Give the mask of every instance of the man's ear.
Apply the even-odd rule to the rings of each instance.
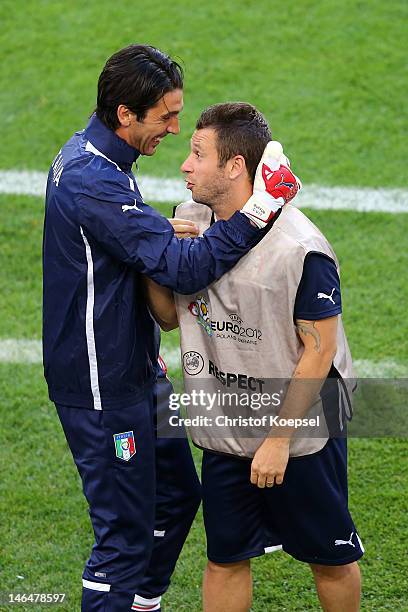
[[[124,105],[119,105],[117,109],[117,114],[118,120],[121,126],[124,127],[129,127],[131,122],[131,116],[133,115],[132,111],[130,111],[128,107]]]
[[[243,174],[247,174],[246,163],[244,157],[240,155],[236,155],[227,162],[228,166],[229,176],[230,179],[234,180],[238,178]]]

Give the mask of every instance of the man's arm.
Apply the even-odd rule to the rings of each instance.
[[[171,290],[161,286],[151,279],[147,277],[143,277],[146,299],[150,310],[153,316],[163,331],[170,331],[178,327],[179,325],[173,294]]]
[[[277,210],[296,195],[298,188],[297,179],[286,166],[279,166],[292,178],[293,190],[287,188],[283,195],[270,180],[262,179],[257,189],[240,212],[236,212],[229,220],[220,220],[207,230],[201,238],[178,240],[170,224],[152,208],[135,198],[136,194],[129,185],[129,176],[111,168],[111,164],[98,157],[90,160],[82,170],[81,176],[82,182],[81,190],[77,197],[78,219],[82,233],[88,239],[93,238],[98,245],[120,261],[135,268],[139,272],[148,276],[160,284],[180,293],[189,294],[204,288],[227,272],[262,238],[263,234],[258,228],[263,228]],[[268,158],[267,146],[256,172],[261,175]]]
[[[290,419],[303,418],[315,401],[330,370],[337,348],[336,344],[337,330],[337,316],[314,321],[296,319],[296,326],[298,334],[304,346],[304,351],[297,365],[281,410],[279,414],[279,418]],[[279,427],[279,433],[273,430],[260,446],[254,456],[251,467],[251,482],[261,488],[265,487],[267,482],[270,487],[272,483],[282,484],[289,456],[289,444],[295,430],[293,427]]]
[[[171,290],[158,284],[147,276],[143,276],[143,280],[146,299],[150,310],[156,321],[163,331],[171,331],[179,326],[178,318],[173,293]],[[193,221],[180,218],[168,219],[174,230],[176,237],[180,239],[187,238],[196,238],[199,233],[199,228]]]
[[[103,183],[99,182],[97,197],[82,193],[78,200],[78,215],[81,228],[91,245],[94,241],[114,258],[134,268],[139,272],[148,276],[160,284],[180,293],[189,294],[204,288],[230,270],[244,254],[262,238],[263,232],[251,225],[249,219],[237,211],[230,220],[217,222],[205,232],[203,237],[195,239],[189,238],[178,240],[170,223],[152,208],[142,202],[136,201],[137,208],[125,208],[135,203],[134,193],[125,189],[111,197]]]

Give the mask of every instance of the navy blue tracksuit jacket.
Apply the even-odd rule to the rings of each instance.
[[[140,274],[146,274],[159,283],[182,293],[193,293],[208,285],[231,268],[260,237],[259,230],[252,227],[244,215],[237,213],[229,220],[216,223],[199,239],[178,241],[168,221],[144,203],[130,168],[140,154],[93,115],[85,131],[77,133],[66,143],[53,162],[47,184],[43,250],[43,343],[45,375],[51,400],[68,406],[119,409],[138,397],[155,379],[157,370],[158,340],[156,325],[148,311],[143,294]]]

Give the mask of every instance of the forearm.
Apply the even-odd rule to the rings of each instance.
[[[178,318],[172,291],[159,285],[151,279],[145,276],[144,279],[144,283],[146,299],[150,310],[156,321],[164,331],[169,331],[177,327],[178,327]]]
[[[205,231],[202,237],[194,240],[186,239],[178,240],[177,247],[179,251],[168,266],[166,277],[149,275],[162,285],[184,295],[188,295],[203,289],[219,278],[233,267],[241,257],[245,255],[262,237],[263,233],[252,226],[248,218],[237,212],[227,221],[218,221]]]
[[[296,328],[304,347],[304,351],[296,367],[280,412],[279,417],[283,419],[301,419],[306,415],[315,402],[331,367],[337,348],[337,316],[315,321],[296,319]],[[281,437],[285,438],[288,443],[296,430],[292,427],[279,428],[279,431],[271,431],[269,436],[274,438]]]
[[[305,351],[298,363],[290,383],[281,409],[279,415],[279,419],[301,419],[305,417],[313,405],[316,401],[322,386],[330,370],[335,352],[333,349],[318,353],[311,350]],[[270,430],[269,437],[278,438],[284,438],[289,442],[295,431],[294,427],[284,426]]]
[[[337,349],[337,315],[320,320],[312,321],[296,319],[296,327],[300,340],[304,346],[304,351],[296,367],[281,409],[278,415],[280,419],[303,419],[315,402],[332,365]],[[280,425],[271,430],[255,453],[251,466],[251,482],[259,487],[272,486],[283,482],[284,475],[289,457],[290,443],[295,431],[295,427]]]

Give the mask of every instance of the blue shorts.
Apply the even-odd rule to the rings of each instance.
[[[98,410],[56,405],[58,414],[82,481],[84,493],[89,505],[89,511],[95,536],[95,543],[83,573],[83,587],[82,610],[86,612],[120,612],[131,609],[160,610],[160,596],[166,591],[176,562],[201,500],[200,487],[187,439],[159,439],[156,434],[157,417],[168,409],[168,398],[173,389],[168,379],[161,377],[156,384],[146,390],[139,402],[119,410]]]
[[[202,473],[203,512],[207,539],[208,559],[216,563],[230,563],[258,556],[281,548],[293,557],[300,561],[325,565],[341,565],[350,563],[360,558],[364,550],[348,509],[347,470],[347,439],[331,438],[322,450],[314,454],[289,459],[283,484],[261,489],[250,483],[250,460],[205,451],[203,456]]]

